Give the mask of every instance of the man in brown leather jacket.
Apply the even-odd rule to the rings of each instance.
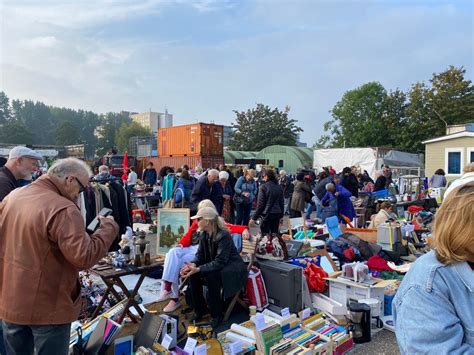
[[[85,232],[85,224],[77,204],[79,196],[91,175],[91,169],[83,162],[74,158],[67,158],[55,162],[45,175],[26,187],[12,191],[0,205],[0,319],[3,319],[3,330],[8,354],[67,354],[69,346],[70,323],[77,319],[81,307],[80,286],[78,280],[78,272],[93,266],[104,256],[118,232],[118,225],[110,217],[101,217],[100,226],[95,233],[90,236]]]

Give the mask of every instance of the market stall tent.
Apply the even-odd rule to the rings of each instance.
[[[370,147],[366,148],[348,148],[318,149],[314,150],[313,168],[321,171],[323,167],[332,166],[338,173],[345,167],[350,167],[354,166],[359,167],[361,171],[366,170],[371,177],[375,179],[376,171],[381,169],[383,165],[387,165],[395,172],[397,176],[408,174],[415,174],[419,176],[423,176],[423,155],[414,153],[405,152],[388,148],[376,147]]]
[[[281,170],[284,170],[289,173],[294,173],[301,168],[311,168],[313,164],[313,151],[309,148],[292,146],[272,145],[261,150],[257,155],[257,159],[264,159],[268,160],[268,165],[270,165]]]
[[[258,152],[250,151],[240,151],[224,150],[224,161],[226,165],[232,165],[236,164],[236,161],[243,159],[256,159]]]

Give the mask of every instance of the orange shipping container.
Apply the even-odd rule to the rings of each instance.
[[[181,156],[223,156],[223,125],[201,123],[186,125],[158,129],[158,156],[164,157]]]
[[[158,165],[160,168],[164,166],[169,166],[174,168],[175,170],[179,168],[184,165],[188,165],[190,169],[194,169],[195,167],[199,165],[203,167],[203,169],[212,168],[216,168],[220,164],[224,164],[224,160],[223,156],[174,156],[172,157],[158,157]]]

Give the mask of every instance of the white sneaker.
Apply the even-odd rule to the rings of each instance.
[[[168,305],[163,308],[163,312],[172,312],[176,310],[176,309],[180,307],[180,306],[179,302],[176,302],[176,301],[172,299],[168,304]]]
[[[166,300],[172,297],[172,292],[171,291],[161,290],[161,291],[156,302],[161,302]]]

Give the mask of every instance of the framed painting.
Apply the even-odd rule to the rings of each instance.
[[[167,253],[171,248],[175,247],[189,228],[190,218],[190,210],[186,208],[176,208],[172,209],[164,208],[158,209],[157,228],[157,254],[163,255]]]

